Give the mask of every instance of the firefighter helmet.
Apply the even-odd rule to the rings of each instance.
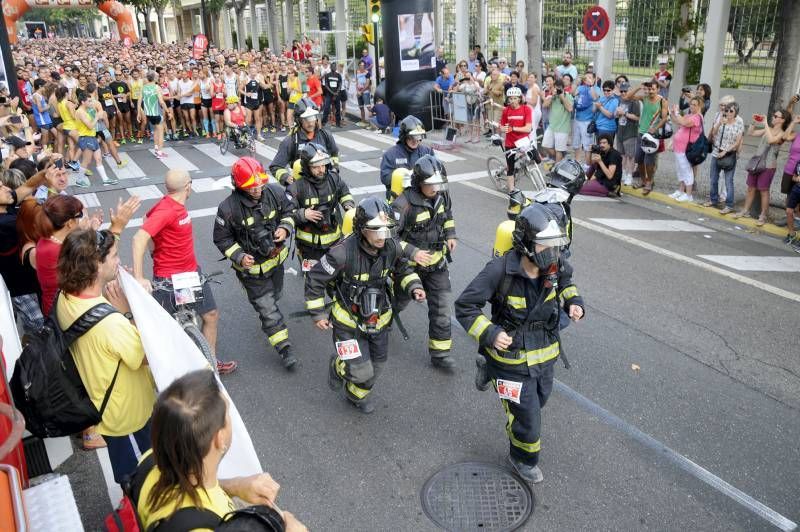
[[[554,165],[549,175],[549,180],[550,186],[562,189],[573,195],[577,195],[586,180],[585,172],[579,163],[573,159],[563,159]]]
[[[354,227],[357,232],[368,231],[374,232],[378,237],[389,238],[392,236],[392,231],[396,224],[393,211],[386,201],[377,197],[368,197],[361,200],[357,206],[354,218]]]
[[[320,112],[318,106],[311,99],[306,97],[299,100],[295,105],[295,118],[298,125],[302,125],[302,121],[308,119],[315,119],[319,118]]]
[[[399,125],[398,143],[405,143],[407,137],[412,136],[421,139],[425,139],[426,133],[423,124],[418,118],[412,115],[409,115],[402,120]]]
[[[442,163],[434,155],[425,155],[416,161],[413,168],[411,179],[411,186],[417,190],[423,185],[432,185],[436,191],[447,190],[447,176],[446,171]]]
[[[248,190],[260,187],[267,183],[268,177],[261,163],[254,158],[250,157],[241,157],[232,165],[231,174],[232,181],[235,188],[242,190]]]
[[[514,249],[531,260],[542,270],[548,270],[558,263],[560,248],[569,244],[569,240],[565,231],[559,224],[554,214],[542,204],[534,203],[522,210],[515,222],[515,228],[512,236]],[[536,251],[536,245],[545,246],[544,250]]]
[[[332,163],[329,154],[325,151],[324,147],[318,144],[309,142],[304,145],[299,152],[302,173],[309,179],[313,181],[319,181],[322,177],[315,177],[311,171],[311,166],[326,165]]]

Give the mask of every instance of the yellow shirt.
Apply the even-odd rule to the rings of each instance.
[[[103,419],[96,429],[100,434],[112,436],[126,436],[142,428],[151,416],[156,397],[154,383],[148,366],[143,364],[145,355],[138,331],[121,313],[115,313],[105,318],[73,343],[71,351],[81,378],[93,403],[99,409],[120,360],[118,376],[103,415]],[[82,298],[61,293],[57,302],[57,315],[60,328],[67,329],[83,312],[100,303],[109,303],[104,297]]]
[[[142,90],[144,82],[143,78],[142,79],[134,80],[130,81],[131,97],[132,100],[140,100],[142,96]]]
[[[62,126],[64,130],[71,130],[76,129],[77,125],[75,120],[67,105],[67,100],[66,98],[57,103],[57,109],[60,117],[62,118],[63,124]]]
[[[301,83],[299,78],[294,78],[294,81],[290,78],[288,81],[288,86],[287,88],[290,94],[289,99],[289,103],[297,103],[302,97],[301,87]]]
[[[95,127],[90,127],[85,124],[79,117],[82,109],[78,108],[75,115],[75,123],[77,131],[79,136],[84,137],[96,137],[96,132]],[[91,120],[92,117],[88,109],[88,108],[82,112],[84,112],[88,115]]]
[[[154,466],[143,483],[137,507],[137,512],[146,530],[155,522],[167,518],[180,509],[194,506],[188,496],[184,496],[177,505],[172,501],[154,511],[150,509],[147,500],[160,475],[157,466]],[[202,508],[214,512],[221,518],[229,512],[236,509],[232,500],[224,490],[218,484],[207,490],[199,489],[199,496]],[[153,451],[149,451],[142,456],[142,460],[148,456]],[[202,531],[211,529],[198,529]]]

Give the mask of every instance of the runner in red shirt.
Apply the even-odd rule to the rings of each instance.
[[[159,282],[171,279],[172,275],[181,273],[199,271],[194,250],[192,221],[185,204],[191,193],[191,176],[184,170],[169,170],[165,178],[166,195],[149,210],[141,228],[133,238],[133,273],[136,278],[171,315],[176,311],[173,291],[159,290],[153,291],[151,283],[144,276],[143,264],[145,252],[152,241],[153,280]],[[197,306],[197,311],[201,314],[203,321],[202,331],[212,351],[216,352],[217,329],[219,314],[209,284],[205,283],[203,287],[203,299]],[[217,356],[217,368],[220,374],[226,374],[235,370],[238,364],[234,361],[224,362]]]
[[[225,98],[225,84],[219,73],[215,73],[212,85],[212,100],[211,107],[214,117],[218,140],[222,140],[224,123],[223,119],[224,111],[226,107]]]
[[[512,87],[507,90],[506,95],[508,104],[504,109],[500,121],[501,129],[505,134],[504,148],[508,150],[515,147],[515,143],[519,140],[527,137],[532,129],[532,111],[530,107],[526,105],[521,105],[522,95],[521,89],[517,87]],[[507,180],[509,193],[516,192],[514,177],[514,169],[515,155],[512,153],[506,155],[507,169]]]

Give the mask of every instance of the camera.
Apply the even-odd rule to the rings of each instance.
[[[682,88],[681,92],[685,94],[689,94],[692,92],[692,88],[688,86]]]
[[[331,218],[331,209],[330,205],[319,205],[314,208],[323,215],[320,220],[313,223],[323,231],[327,231],[332,227]]]
[[[601,147],[597,144],[593,144],[590,148],[590,153],[593,154],[602,155],[603,151]]]

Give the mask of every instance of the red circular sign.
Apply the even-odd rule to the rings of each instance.
[[[608,33],[610,26],[609,18],[607,13],[601,6],[592,6],[587,9],[583,19],[582,30],[584,35],[588,41],[596,42],[602,40]]]

